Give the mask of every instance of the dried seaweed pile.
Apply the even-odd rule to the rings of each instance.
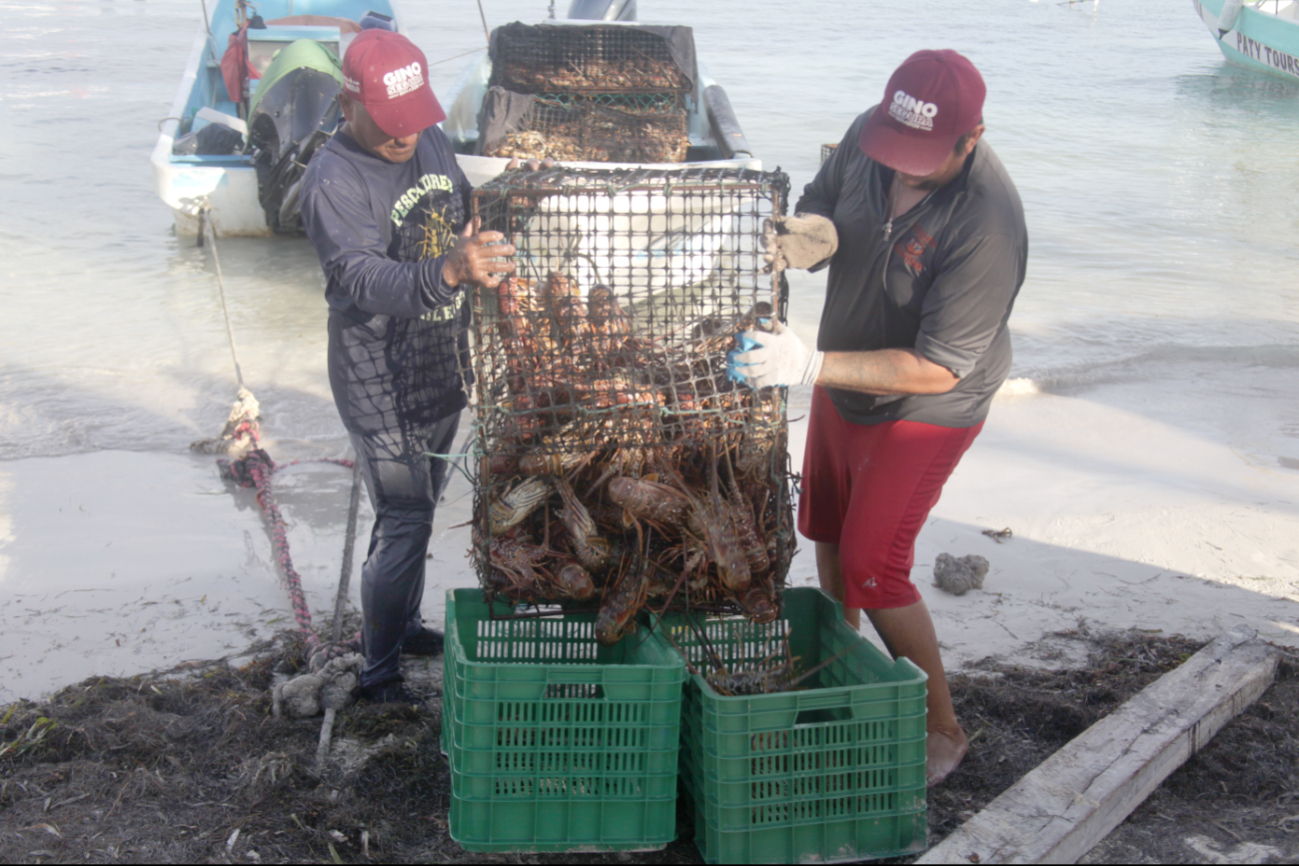
[[[930,790],[931,844],[939,841],[1060,748],[1202,648],[1205,641],[1136,631],[1101,633],[1082,625],[1075,631],[1054,634],[1020,652],[1028,664],[1022,668],[991,658],[950,679],[957,714],[971,740],[971,751],[960,768],[942,785]],[[1212,858],[1186,845],[1189,839],[1203,834],[1228,853],[1242,854],[1252,842],[1276,846],[1283,852],[1274,862],[1293,862],[1299,853],[1292,827],[1284,822],[1299,811],[1299,672],[1293,652],[1284,655],[1274,686],[1167,780],[1082,862],[1225,862],[1225,857]],[[1081,667],[1043,668],[1075,655],[1079,646],[1087,653]],[[1264,851],[1257,851],[1247,859],[1259,862]]]
[[[494,36],[492,86],[514,94],[531,94],[530,108],[499,133],[489,121],[479,119],[485,156],[574,161],[666,163],[685,161],[689,145],[686,99],[693,89],[693,79],[675,60],[664,37],[651,31],[621,26],[529,26],[514,24],[498,29]]]
[[[342,713],[339,740],[357,743],[358,756],[327,779],[315,775],[311,765],[319,724],[270,718],[268,690],[273,668],[302,663],[296,635],[289,633],[245,667],[218,661],[180,671],[126,678],[93,678],[40,701],[0,707],[0,862],[480,862],[603,863],[608,854],[498,855],[466,854],[447,834],[449,780],[438,742],[437,700],[427,713],[357,704]],[[1299,660],[1292,652],[1284,656],[1275,686],[1165,782],[1083,862],[1218,862],[1252,844],[1276,847],[1275,862],[1293,862],[1298,855],[1293,828],[1299,793]],[[1136,633],[1108,637],[1080,632],[1043,642],[1076,641],[1093,649],[1085,667],[1063,670],[1019,669],[991,662],[951,679],[959,715],[972,739],[971,753],[956,774],[930,792],[931,843],[936,843],[1066,742],[1197,650],[1202,642]],[[682,837],[663,851],[621,855],[630,863],[701,863],[691,841],[694,810],[684,797],[678,819]],[[1223,852],[1214,859],[1186,844],[1199,835]],[[1053,656],[1029,647],[1029,654],[1048,663]],[[1254,863],[1267,856],[1267,848],[1255,848]]]
[[[447,801],[444,764],[438,750],[437,719],[405,707],[357,705],[341,714],[335,761],[324,775],[317,772],[312,758],[320,723],[271,718],[269,689],[274,672],[293,673],[303,662],[300,636],[286,633],[256,649],[254,659],[238,668],[223,661],[186,663],[182,669],[127,678],[97,677],[66,688],[41,703],[22,701],[0,710],[0,862],[213,862],[340,862],[373,858],[391,859],[424,844],[431,827],[428,816],[446,815]],[[459,849],[444,836],[444,845],[454,853]]]
[[[475,192],[475,207],[485,226],[504,231],[518,247],[519,274],[475,303],[475,371],[480,395],[478,493],[474,522],[474,558],[484,590],[520,603],[575,602],[601,606],[596,635],[606,644],[618,641],[643,605],[684,604],[772,621],[794,546],[783,389],[755,390],[727,379],[724,361],[738,331],[768,324],[784,306],[780,278],[761,274],[760,235],[763,218],[783,211],[788,181],[783,175],[752,172],[582,172],[556,170],[503,176]]]

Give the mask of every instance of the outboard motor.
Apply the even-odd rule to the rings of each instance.
[[[251,102],[248,123],[248,139],[254,151],[259,197],[269,227],[278,232],[296,232],[301,224],[298,194],[305,167],[315,151],[329,139],[339,125],[341,114],[338,96],[342,85],[341,65],[334,53],[309,38],[291,43],[280,51],[265,72]]]
[[[637,7],[636,0],[572,0],[567,15],[568,19],[596,20],[607,21],[637,21]]]

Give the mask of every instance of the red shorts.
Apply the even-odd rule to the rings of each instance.
[[[950,428],[903,420],[863,426],[843,420],[824,388],[814,388],[798,515],[799,532],[812,541],[838,544],[845,588],[846,608],[883,609],[906,606],[922,600],[909,576],[914,560],[914,541],[952,472],[984,424],[969,428]]]

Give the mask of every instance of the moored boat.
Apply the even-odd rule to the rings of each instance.
[[[169,117],[163,121],[151,158],[156,192],[173,211],[178,235],[196,237],[207,218],[217,236],[261,236],[298,230],[297,183],[314,150],[332,135],[339,121],[340,58],[351,38],[365,25],[401,29],[389,0],[258,0],[256,6],[243,0],[217,0],[196,38]],[[669,92],[643,87],[604,87],[599,107],[589,108],[587,95],[560,94],[565,104],[555,106],[549,87],[520,97],[540,101],[545,118],[582,116],[588,125],[593,116],[617,143],[612,149],[569,140],[569,147],[556,155],[568,166],[613,168],[686,166],[759,168],[723,90],[694,59],[693,37],[688,27],[651,27],[635,23],[635,0],[573,0],[568,19],[551,19],[535,28],[520,24],[497,29],[585,37],[602,40],[669,32],[686,57]],[[493,87],[493,58],[487,53],[469,63],[455,88],[442,99],[449,116],[442,126],[457,148],[459,162],[475,187],[503,171],[511,157],[485,151],[478,127],[484,104],[500,96],[501,87]],[[539,133],[530,130],[523,138],[535,145]],[[511,153],[527,157],[536,151],[515,148]],[[664,99],[671,101],[671,112],[663,113]]]
[[[337,91],[342,87],[339,58],[352,38],[365,26],[399,27],[390,0],[258,0],[256,7],[241,0],[217,0],[199,29],[169,117],[164,120],[151,159],[156,193],[173,211],[178,235],[197,236],[204,207],[217,236],[261,236],[296,228],[296,183],[314,148],[325,141],[338,123]]]
[[[1195,8],[1227,60],[1242,66],[1281,75],[1291,80],[1299,80],[1299,0],[1256,0],[1252,3],[1241,0],[1192,0]]]

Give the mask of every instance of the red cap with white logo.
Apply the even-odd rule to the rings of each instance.
[[[371,117],[383,132],[395,138],[401,138],[423,130],[442,121],[446,116],[427,80],[427,61],[424,53],[403,35],[378,28],[363,30],[349,45],[343,61],[344,91],[363,104]]]
[[[863,128],[859,142],[862,151],[877,162],[908,175],[922,176],[931,174],[941,167],[960,137],[978,125],[981,119],[986,87],[980,73],[969,60],[954,50],[920,50],[906,59],[892,75],[886,88],[884,100],[869,117]]]

